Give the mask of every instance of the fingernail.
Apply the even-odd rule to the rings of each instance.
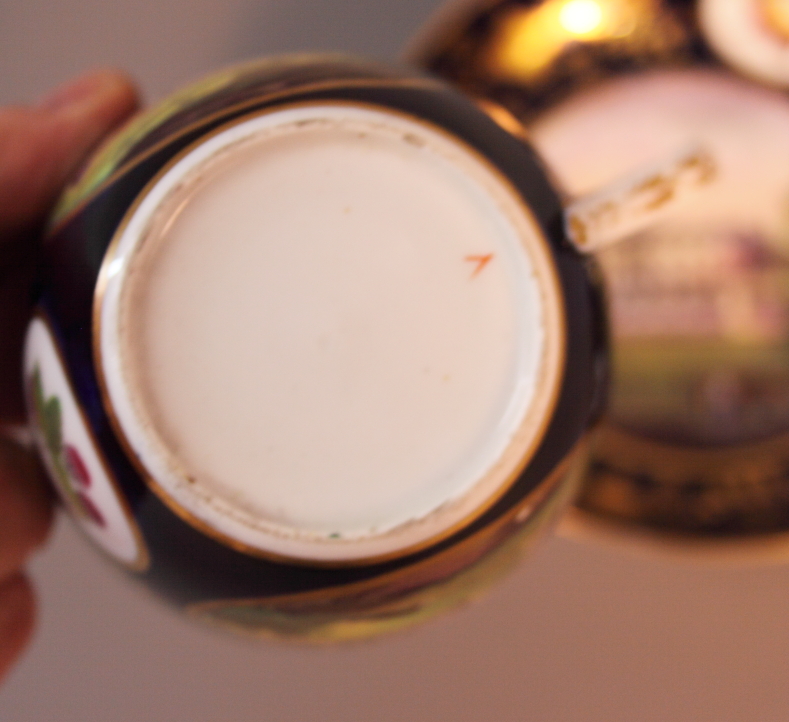
[[[57,87],[45,96],[37,103],[37,107],[43,110],[57,112],[77,106],[97,95],[108,82],[108,72],[100,71],[85,75],[75,80],[68,82]]]

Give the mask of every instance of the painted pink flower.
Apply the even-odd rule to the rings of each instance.
[[[106,527],[106,522],[102,514],[86,494],[77,491],[77,496],[84,510],[88,515],[90,519],[98,525],[102,527]]]
[[[81,456],[76,448],[70,444],[65,444],[63,448],[64,456],[68,472],[71,478],[85,488],[89,488],[91,484],[91,478],[86,466]]]

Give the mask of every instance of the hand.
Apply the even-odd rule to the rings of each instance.
[[[30,314],[29,291],[39,245],[40,234],[48,212],[63,187],[88,154],[105,135],[133,112],[138,102],[134,86],[122,75],[113,71],[100,71],[83,77],[55,91],[35,107],[15,107],[0,109],[0,429],[24,421],[21,376],[21,353],[23,336]],[[22,569],[30,553],[44,542],[51,524],[52,498],[35,455],[0,435],[0,679],[24,647],[34,626],[35,602],[32,589]]]

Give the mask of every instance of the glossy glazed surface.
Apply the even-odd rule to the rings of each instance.
[[[107,145],[63,199],[47,240],[42,275],[41,311],[50,326],[78,400],[108,468],[134,516],[151,557],[144,579],[180,605],[249,599],[265,607],[268,599],[331,590],[331,613],[319,617],[320,636],[341,637],[392,626],[348,621],[363,607],[365,618],[375,617],[379,599],[395,597],[404,601],[395,616],[401,625],[463,598],[480,580],[470,571],[510,536],[526,544],[558,511],[557,504],[573,490],[572,463],[598,408],[604,375],[603,340],[597,293],[583,260],[562,241],[562,207],[531,149],[502,130],[463,97],[433,81],[393,68],[342,58],[295,58],[239,68],[201,83],[141,117]],[[495,166],[528,205],[549,246],[564,305],[563,334],[567,348],[554,413],[529,463],[516,471],[502,495],[484,513],[423,550],[385,561],[331,569],[264,559],[203,525],[168,500],[125,441],[96,372],[96,341],[90,323],[105,285],[98,279],[107,247],[138,196],[167,164],[202,137],[239,118],[287,103],[361,103],[415,116],[456,136]],[[303,607],[288,603],[279,613],[263,616],[264,628],[283,635],[307,633],[297,624]],[[420,592],[456,576],[452,600],[418,601]],[[380,590],[370,598],[367,590]]]
[[[394,553],[444,534],[500,496],[537,444],[553,409],[562,362],[562,307],[545,241],[518,197],[482,160],[430,126],[361,105],[314,104],[286,108],[235,123],[189,151],[157,180],[126,222],[106,262],[107,282],[101,304],[101,358],[110,400],[126,437],[169,498],[229,537],[265,553],[336,562]]]

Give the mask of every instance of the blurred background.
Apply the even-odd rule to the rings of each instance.
[[[571,720],[575,722],[653,720],[778,721],[789,717],[789,565],[726,565],[557,538],[547,539],[519,570],[490,594],[466,608],[415,629],[386,638],[334,648],[310,648],[235,639],[194,625],[164,606],[103,559],[65,519],[60,519],[49,545],[31,566],[40,595],[41,617],[34,643],[0,690],[0,717],[4,722],[273,721],[362,721]],[[0,104],[28,102],[86,68],[109,65],[124,68],[138,80],[148,103],[221,65],[260,55],[295,50],[344,50],[392,59],[440,3],[433,0],[139,0],[111,3],[96,0],[0,1]]]

